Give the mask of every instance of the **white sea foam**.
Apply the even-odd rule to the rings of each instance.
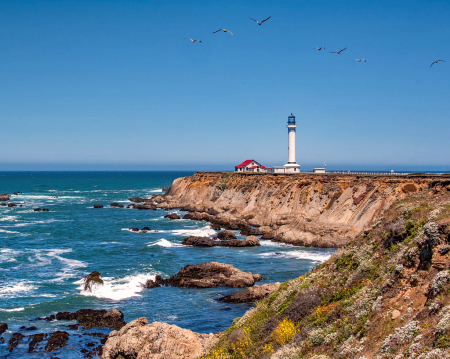
[[[19,307],[21,308],[4,309],[0,309],[0,311],[5,312],[16,312],[23,311],[26,309],[23,307]]]
[[[263,257],[274,258],[299,259],[305,259],[310,260],[316,262],[323,262],[327,260],[331,257],[332,253],[324,253],[308,251],[300,250],[292,250],[294,251],[278,252],[271,252],[258,254]]]
[[[183,229],[168,231],[171,233],[175,235],[182,236],[201,236],[206,237],[213,236],[217,234],[217,232],[211,228],[212,227],[208,225],[206,226],[201,228],[193,229]]]
[[[77,196],[64,196],[46,195],[19,195],[14,197],[16,198],[14,199],[25,200],[32,200],[30,201],[37,200],[46,200],[48,199],[55,200],[78,199],[82,199],[85,197]]]
[[[28,293],[37,288],[37,287],[33,285],[28,282],[19,282],[21,283],[3,285],[0,289],[0,298],[6,298],[17,297],[17,295],[15,295],[19,293],[23,294]]]
[[[4,229],[0,229],[0,233],[16,234],[20,234],[20,232],[15,231],[11,231]]]
[[[143,284],[149,279],[155,279],[155,275],[145,274],[140,274],[133,276],[128,276],[121,278],[112,278],[108,277],[102,278],[105,284],[101,285],[96,285],[92,288],[92,292],[84,290],[84,283],[81,281],[74,282],[81,285],[76,289],[79,289],[82,296],[94,296],[98,298],[104,298],[118,301],[131,297],[140,296],[140,292],[144,289]]]
[[[28,222],[15,224],[14,227],[20,227],[31,226],[37,224],[47,224],[57,222],[69,222],[73,220],[63,220],[49,219],[47,220],[34,221]]]
[[[0,218],[0,221],[17,222],[18,221],[17,218],[19,217],[15,216],[5,216]]]
[[[269,240],[260,240],[260,244],[261,246],[278,247],[285,247],[283,248],[291,247],[295,247],[295,246],[288,244],[278,242],[274,242]]]
[[[13,257],[18,254],[20,253],[20,252],[12,250],[13,249],[3,249],[1,250],[0,251],[0,263],[12,262],[16,262],[18,261],[14,258]]]
[[[167,247],[165,248],[176,247],[183,247],[183,245],[178,243],[173,243],[163,238],[157,241],[158,242],[148,244],[148,247],[154,246]]]

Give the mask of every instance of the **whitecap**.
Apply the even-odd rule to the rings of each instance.
[[[30,292],[35,289],[37,288],[37,287],[33,285],[26,282],[19,282],[21,283],[3,285],[0,289],[0,298],[12,297],[16,297],[15,293],[20,293],[24,294]]]
[[[278,242],[274,242],[269,240],[260,240],[260,244],[261,246],[276,247],[282,247],[286,248],[291,247],[296,247],[290,244],[287,244]]]
[[[77,289],[79,289],[82,296],[92,296],[119,301],[130,297],[141,296],[139,293],[145,289],[142,285],[149,279],[155,280],[155,275],[147,274],[139,274],[134,276],[128,276],[121,278],[110,278],[108,277],[102,278],[105,284],[101,285],[96,285],[92,288],[92,292],[84,290],[84,284],[81,280],[74,283],[81,284]]]
[[[1,309],[0,307],[0,311],[5,312],[16,312],[23,311],[26,309],[23,307],[18,308],[6,309]]]
[[[179,236],[201,236],[206,237],[213,236],[217,234],[217,232],[210,227],[212,226],[207,225],[207,226],[195,229],[181,229],[169,231],[169,232]]]
[[[20,232],[14,231],[9,231],[4,229],[0,229],[0,233],[16,234],[20,234]]]
[[[167,248],[174,247],[183,247],[183,245],[178,243],[169,242],[169,241],[163,238],[154,243],[148,244],[148,247],[154,246],[158,246]]]
[[[325,253],[316,252],[300,250],[293,250],[295,251],[277,252],[271,252],[259,254],[260,256],[265,257],[293,259],[305,259],[310,260],[316,262],[323,262],[327,260],[331,257],[332,253],[325,252]]]
[[[1,218],[0,217],[0,221],[4,221],[15,222],[19,221],[17,220],[17,216],[5,216]]]

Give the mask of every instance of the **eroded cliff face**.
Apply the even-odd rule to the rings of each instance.
[[[252,226],[265,228],[268,232],[267,237],[277,241],[299,245],[323,247],[342,247],[368,227],[397,199],[412,193],[428,190],[434,178],[423,176],[388,176],[320,175],[303,174],[298,175],[245,174],[229,173],[204,172],[176,179],[165,195],[155,197],[159,207],[168,208],[180,208],[194,212],[205,213],[206,219],[213,218],[223,223],[231,223],[235,222]]]

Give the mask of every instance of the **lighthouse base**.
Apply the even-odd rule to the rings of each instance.
[[[288,163],[283,166],[285,174],[286,173],[300,173],[300,165],[295,163]]]

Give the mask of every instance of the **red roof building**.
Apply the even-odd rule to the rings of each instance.
[[[256,161],[251,159],[249,159],[236,166],[235,167],[235,172],[266,172],[265,166],[264,166],[260,164]]]

